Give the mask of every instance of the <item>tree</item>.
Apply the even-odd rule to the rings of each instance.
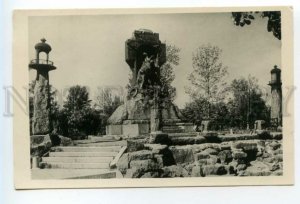
[[[101,116],[101,133],[105,134],[105,128],[107,124],[108,119],[118,107],[124,103],[123,97],[124,93],[123,89],[117,89],[108,87],[106,88],[99,87],[97,90],[96,97],[95,108],[100,112]],[[116,91],[115,93],[113,92]]]
[[[281,40],[281,12],[279,11],[266,11],[264,12],[232,12],[232,17],[235,25],[243,27],[245,25],[250,25],[251,23],[255,18],[255,14],[260,13],[262,18],[268,18],[267,29],[268,32],[272,32],[275,37],[280,40]]]
[[[100,110],[102,114],[107,115],[105,116],[110,117],[113,112],[121,105],[124,103],[123,98],[123,89],[116,89],[108,87],[102,88],[104,87],[98,87],[96,95],[96,99],[95,106]],[[116,93],[113,92],[116,91]]]
[[[230,116],[230,123],[232,127],[246,128],[248,124],[253,127],[255,120],[264,120],[269,122],[269,109],[266,105],[265,101],[262,98],[262,93],[258,85],[258,81],[255,77],[249,76],[247,79],[243,78],[233,80],[230,86],[230,90],[233,96],[229,101],[227,105],[229,110]]]
[[[210,117],[210,104],[218,102],[223,100],[225,91],[226,84],[223,78],[228,74],[227,67],[220,62],[219,61],[222,50],[219,47],[208,44],[209,45],[203,45],[198,48],[193,54],[192,60],[193,64],[193,70],[191,74],[190,74],[188,78],[191,83],[191,87],[187,87],[186,91],[190,96],[194,100],[201,98],[207,101],[208,106],[205,111],[206,117]]]
[[[179,55],[180,49],[177,47],[173,45],[167,45],[166,50],[166,62],[161,66],[160,73],[160,78],[162,86],[163,93],[170,102],[171,102],[175,99],[176,93],[176,88],[171,85],[175,78],[174,69],[174,67],[179,65],[180,59]]]
[[[205,119],[205,115],[202,113],[205,113],[207,108],[210,102],[202,98],[199,99],[196,99],[189,103],[187,103],[182,111],[182,113],[189,122],[193,122],[194,124],[199,125],[201,124],[201,121]],[[218,103],[210,104],[211,113],[210,117],[210,121],[214,124],[215,124],[219,127],[215,127],[216,129],[220,128],[224,128],[228,127],[229,122],[230,118],[229,117],[229,113],[226,104],[223,102],[216,102]]]
[[[83,86],[75,85],[77,86],[74,86],[69,89],[67,99],[64,105],[64,109],[65,108],[69,111],[77,111],[85,108],[90,107],[89,93],[88,92],[87,88]]]
[[[89,94],[87,88],[83,86],[76,85],[70,88],[68,94],[66,102],[64,103],[64,107],[60,114],[60,127],[62,128],[59,130],[73,139],[78,139],[86,136],[90,134],[96,134],[99,129],[101,122],[100,113],[95,110],[91,106],[89,98]],[[64,129],[67,128],[67,130]]]

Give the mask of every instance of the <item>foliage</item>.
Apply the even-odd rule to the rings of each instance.
[[[249,76],[248,79],[242,78],[233,80],[230,87],[230,90],[233,96],[234,97],[228,101],[227,105],[230,115],[230,122],[231,126],[242,128],[247,127],[247,123],[253,125],[256,120],[264,120],[269,122],[269,109],[266,104],[262,97],[262,93],[257,83],[257,79],[253,77]]]
[[[200,125],[202,120],[206,119],[204,114],[202,113],[205,113],[208,106],[210,105],[210,119],[211,121],[221,125],[224,129],[226,127],[229,121],[229,115],[227,107],[225,103],[223,102],[219,102],[211,104],[210,103],[210,102],[204,99],[196,99],[191,102],[186,104],[183,110],[182,109],[182,113],[189,122],[192,122],[197,125]]]
[[[263,99],[263,95],[261,89],[258,84],[258,80],[254,77],[248,75],[248,78],[244,78],[234,79],[231,83],[228,89],[228,93],[232,96],[226,101],[220,101],[213,103],[208,100],[204,98],[196,98],[192,99],[192,102],[186,104],[184,109],[182,111],[183,115],[187,118],[187,120],[196,124],[200,125],[201,121],[206,118],[207,107],[210,107],[210,115],[209,119],[223,128],[234,128],[245,129],[249,123],[251,129],[253,128],[255,120],[264,120],[267,122],[266,126],[270,121],[270,108],[266,105],[266,101]]]
[[[122,96],[123,94],[123,89],[117,89],[108,87],[102,88],[103,87],[98,87],[97,91],[96,96],[95,106],[105,115],[109,117],[116,109],[118,107],[124,103]],[[117,91],[117,93],[114,93],[114,91]]]
[[[166,62],[161,66],[160,73],[160,78],[162,86],[162,90],[163,94],[168,100],[172,102],[175,98],[176,94],[176,88],[171,85],[175,78],[174,69],[174,67],[179,65],[180,60],[179,55],[180,49],[177,47],[173,45],[167,45],[166,50]]]
[[[193,70],[191,74],[190,74],[188,78],[191,83],[191,87],[187,87],[186,91],[190,96],[194,100],[202,99],[208,101],[205,113],[206,117],[210,117],[210,104],[218,102],[224,100],[226,84],[224,80],[225,76],[228,74],[227,67],[220,62],[219,61],[222,50],[219,47],[208,44],[209,45],[203,45],[199,47],[193,55],[192,59],[193,63]]]
[[[275,37],[280,40],[281,40],[281,12],[279,11],[264,11],[266,12],[261,12],[261,17],[264,18],[268,18],[267,29],[268,32],[272,32]],[[243,27],[245,25],[250,25],[251,23],[255,18],[255,13],[260,13],[260,12],[232,12],[232,17],[235,25]]]
[[[104,134],[105,132],[105,128],[107,124],[108,119],[118,107],[124,103],[124,99],[122,97],[123,93],[123,89],[106,87],[106,88],[99,87],[97,90],[95,104],[95,108],[100,112],[102,120],[101,121],[101,133]],[[113,92],[117,91],[116,92],[116,93]]]
[[[77,85],[70,88],[68,94],[67,99],[64,104],[63,108],[64,109],[60,111],[58,125],[59,123],[59,132],[64,134],[74,139],[79,139],[84,137],[90,134],[95,134],[99,131],[101,120],[100,113],[91,107],[88,91],[86,87]]]

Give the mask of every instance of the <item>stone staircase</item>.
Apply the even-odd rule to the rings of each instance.
[[[78,140],[74,141],[74,146],[64,146],[54,147],[47,157],[42,157],[39,167],[43,169],[49,169],[56,170],[56,172],[63,172],[67,170],[69,171],[69,176],[66,177],[70,178],[95,178],[102,177],[106,178],[105,174],[107,174],[109,178],[116,177],[118,175],[111,175],[112,171],[110,164],[118,157],[122,154],[127,144],[126,141],[115,141],[112,139],[108,140],[107,138],[99,137],[94,138],[86,140]],[[72,176],[72,172],[74,173],[73,177]]]

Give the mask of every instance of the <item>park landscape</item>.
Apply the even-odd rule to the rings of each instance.
[[[124,40],[114,56],[107,55],[102,63],[121,60],[125,69],[118,67],[119,72],[109,71],[110,67],[102,67],[89,73],[83,69],[79,75],[76,68],[69,67],[66,72],[51,59],[52,53],[59,52],[56,58],[61,63],[69,57],[63,57],[62,51],[58,51],[42,28],[35,34],[42,34],[40,42],[35,41],[34,47],[29,46],[30,59],[29,66],[32,81],[29,85],[29,101],[31,172],[32,179],[98,179],[121,178],[161,178],[227,176],[283,176],[282,115],[282,89],[280,56],[281,46],[281,11],[254,12],[237,12],[201,14],[178,14],[173,18],[172,14],[166,15],[166,20],[175,19],[191,19],[195,22],[222,20],[227,23],[224,30],[235,29],[235,34],[248,32],[249,38],[258,41],[262,34],[267,39],[262,39],[265,55],[251,52],[252,47],[239,39],[231,39],[227,32],[215,34],[217,40],[206,40],[201,44],[191,45],[195,48],[190,51],[189,39],[170,32],[171,39],[181,39],[180,45],[168,41],[168,31],[181,30],[179,26],[162,29],[163,39],[159,29],[142,28],[138,27],[131,30],[131,36],[124,32],[107,36],[107,40],[114,46],[114,37]],[[68,42],[62,42],[62,47],[66,46],[69,53],[76,53],[80,49],[88,48],[85,52],[87,57],[93,48],[102,55],[109,51],[110,47],[96,47],[94,43],[68,47]],[[98,78],[107,76],[113,85],[95,86],[82,85],[81,78]],[[54,86],[59,83],[52,83],[51,73],[60,73],[73,84],[63,89],[58,89]],[[238,67],[234,69],[229,65],[240,63],[238,57],[246,57],[241,60],[249,62],[247,68]],[[147,20],[154,18],[154,14],[145,17],[145,22],[136,17],[134,22],[147,25]],[[199,32],[204,32],[205,26],[199,23]],[[244,55],[234,57],[235,49]],[[218,44],[218,40],[224,42],[225,50]],[[258,63],[271,66],[255,68]],[[264,27],[263,31],[256,29],[257,24]],[[80,63],[78,58],[73,58],[73,64]],[[126,83],[118,84],[118,76]],[[75,17],[66,21],[74,24]],[[84,37],[74,33],[77,39]],[[185,75],[179,70],[188,70]],[[277,50],[277,55],[273,53],[271,49]],[[198,34],[193,34],[194,39],[198,38]],[[43,21],[43,16],[35,22]],[[104,27],[98,32],[106,32]],[[190,67],[184,67],[187,61]],[[58,77],[60,81],[67,80]],[[77,22],[84,22],[81,18]],[[31,42],[37,39],[32,37]],[[244,44],[244,47],[235,48]],[[102,40],[97,38],[92,41]]]

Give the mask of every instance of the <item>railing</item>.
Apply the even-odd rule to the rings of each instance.
[[[54,63],[53,62],[49,60],[39,59],[34,59],[30,61],[30,64],[40,64],[53,65]]]

